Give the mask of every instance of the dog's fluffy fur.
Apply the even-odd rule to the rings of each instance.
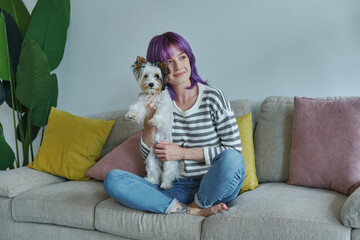
[[[172,131],[173,114],[174,109],[170,95],[166,87],[168,71],[168,67],[166,62],[153,64],[148,62],[143,57],[137,57],[136,61],[132,66],[133,72],[136,79],[141,88],[141,92],[136,102],[130,106],[129,110],[125,116],[126,118],[137,122],[142,125],[147,113],[146,101],[150,95],[160,93],[153,99],[156,106],[156,111],[148,123],[156,128],[156,131],[154,139],[154,144],[161,141],[165,141],[172,142]],[[159,184],[162,189],[168,189],[172,187],[172,182],[176,179],[180,177],[179,168],[179,161],[168,161],[162,162],[156,158],[154,151],[154,147],[150,147],[150,152],[145,161],[147,174],[146,178],[150,183]]]

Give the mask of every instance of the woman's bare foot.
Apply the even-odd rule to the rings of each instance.
[[[196,204],[192,203],[188,205],[183,204],[178,202],[172,210],[171,213],[176,213],[189,214],[197,216],[202,216],[206,217],[219,213],[228,209],[227,205],[223,203],[218,204],[208,208],[204,208],[204,209],[198,207]]]

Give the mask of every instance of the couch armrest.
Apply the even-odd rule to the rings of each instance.
[[[360,187],[350,195],[344,204],[342,208],[341,215],[341,219],[344,225],[348,227],[355,228],[360,228]]]
[[[56,176],[47,173],[24,167],[20,168],[6,171],[0,171],[0,196],[7,197],[14,197],[28,190],[46,185],[67,181],[66,179]]]

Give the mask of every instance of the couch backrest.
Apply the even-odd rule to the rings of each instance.
[[[294,97],[281,97],[273,96],[265,99],[261,105],[259,117],[254,136],[256,171],[259,183],[268,182],[285,182],[289,180],[289,175],[290,155],[292,143],[292,131],[294,107]],[[347,96],[345,97],[327,97],[315,98],[318,99],[336,99],[353,98],[353,96]]]
[[[137,123],[127,120],[124,117],[127,111],[128,110],[120,110],[118,111],[108,112],[96,114],[94,115],[88,116],[89,118],[100,119],[111,120],[115,120],[115,123],[105,144],[102,153],[100,157],[101,158],[123,142],[129,137],[142,129]]]
[[[294,107],[293,97],[268,97],[261,104],[259,117],[254,136],[255,153],[256,171],[259,182],[283,182],[288,180],[289,176],[289,168],[290,154],[292,139],[292,127]]]
[[[249,100],[243,99],[238,99],[240,100],[236,100],[230,101],[231,108],[233,111],[236,118],[242,116],[243,116],[251,112],[252,110],[251,106],[251,102]]]
[[[141,130],[143,127],[131,121],[126,120],[124,116],[128,110],[118,110],[120,111],[109,112],[96,114],[94,115],[88,116],[89,118],[111,120],[115,120],[115,123],[107,141],[104,147],[100,158],[104,156],[112,150],[119,145],[136,132]],[[241,99],[239,100],[235,100],[230,102],[232,109],[234,112],[235,117],[237,117],[245,115],[251,111],[251,102],[248,100]]]

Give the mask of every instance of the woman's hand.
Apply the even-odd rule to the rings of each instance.
[[[155,145],[155,149],[154,150],[157,158],[158,158],[162,161],[170,161],[181,160],[183,159],[183,155],[184,149],[173,143],[169,142],[160,142]]]
[[[144,126],[142,138],[143,142],[150,148],[153,144],[153,141],[155,133],[156,128],[148,124],[148,122],[153,116],[156,110],[156,107],[154,102],[153,101],[157,94],[153,95],[151,95],[148,99],[146,103],[147,111],[147,115],[144,120]]]
[[[193,160],[203,162],[205,162],[204,152],[203,149],[187,148],[183,148],[174,143],[168,142],[158,142],[154,147],[154,151],[156,155],[156,157],[163,161],[187,160]]]

